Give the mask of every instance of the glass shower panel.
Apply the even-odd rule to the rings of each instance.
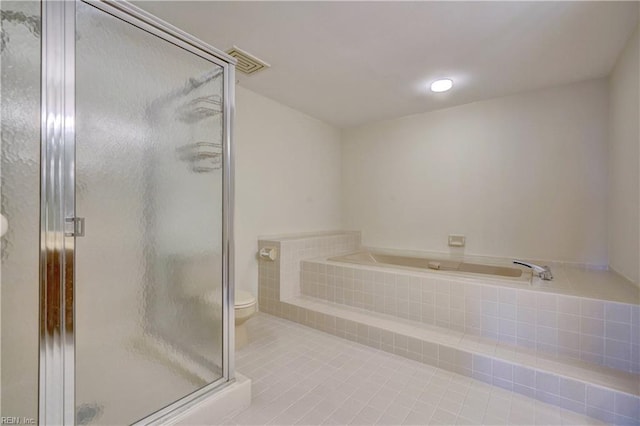
[[[78,2],[76,54],[76,215],[85,218],[85,236],[76,238],[76,418],[78,424],[126,424],[141,419],[222,376],[222,121],[223,68],[205,59],[86,4]]]
[[[1,1],[0,6],[1,19],[0,48],[1,157],[0,172],[1,212],[8,225],[1,241],[0,290],[1,307],[0,332],[1,343],[0,356],[0,415],[4,417],[24,417],[36,420],[38,412],[38,348],[39,336],[38,323],[39,301],[40,151],[40,60],[41,22],[39,2],[23,1]]]

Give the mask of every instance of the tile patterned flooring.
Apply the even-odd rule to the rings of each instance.
[[[431,424],[492,425],[580,425],[602,424],[599,421],[453,373],[349,341],[282,319],[261,313],[246,323],[250,344],[236,353],[236,369],[252,379],[252,405],[242,412],[221,420],[221,424],[254,425],[263,424],[286,425],[344,425],[348,424],[423,425]]]

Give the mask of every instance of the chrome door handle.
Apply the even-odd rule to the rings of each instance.
[[[65,236],[84,237],[85,233],[85,218],[81,217],[74,217],[70,218],[65,218]]]

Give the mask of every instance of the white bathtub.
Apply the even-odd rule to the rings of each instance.
[[[418,257],[394,255],[369,251],[360,251],[354,253],[328,258],[329,261],[373,266],[432,271],[437,273],[452,274],[471,277],[487,277],[519,283],[530,284],[532,279],[532,271],[515,265],[511,266],[492,264],[426,257]]]

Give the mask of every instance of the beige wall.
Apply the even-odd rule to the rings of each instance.
[[[467,240],[466,253],[486,255],[607,265],[606,239],[607,133],[608,96],[606,80],[602,79],[509,96],[363,126],[343,132],[343,211],[345,229],[362,230],[363,245],[378,247],[446,252],[448,233],[466,234]]]
[[[339,229],[341,224],[340,190],[341,182],[341,151],[339,130],[283,105],[241,87],[237,87],[236,100],[235,145],[236,182],[235,194],[236,288],[248,290],[257,296],[258,264],[256,259],[258,236]]]
[[[608,205],[608,242],[610,266],[615,270],[636,283],[640,282],[640,215],[639,211],[640,197],[640,136],[639,81],[640,77],[639,60],[639,31],[637,28],[619,58],[609,79],[610,97],[610,122],[608,166],[609,170]]]

